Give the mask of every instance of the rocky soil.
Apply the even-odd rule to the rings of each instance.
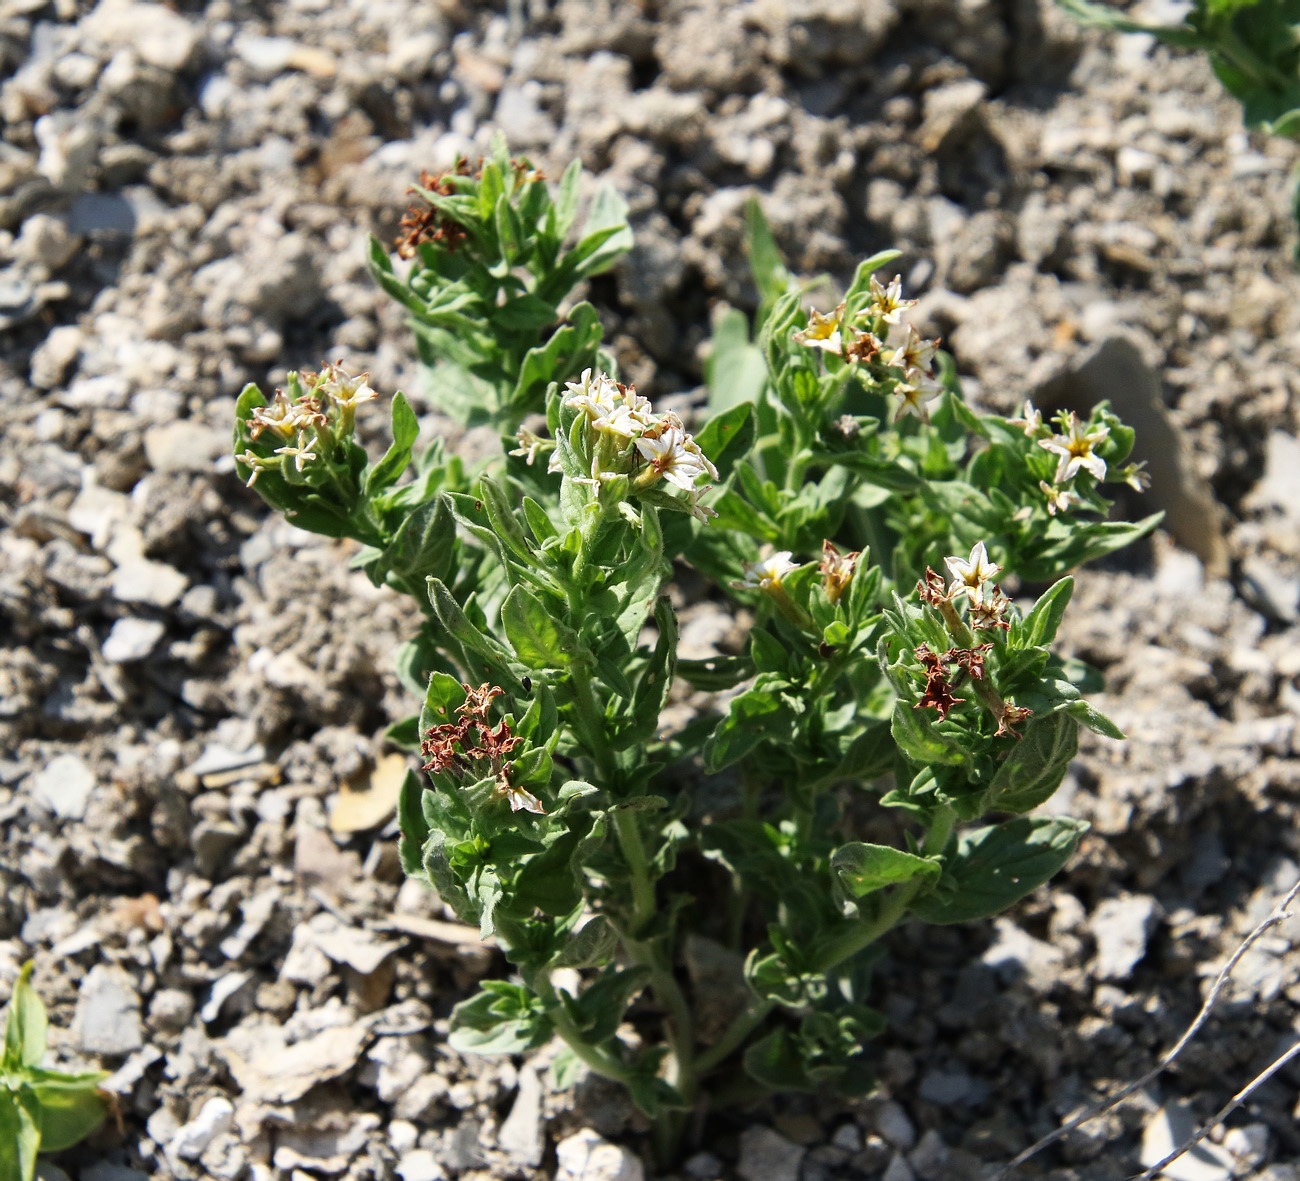
[[[1169,531],[1081,579],[1065,641],[1108,675],[1102,707],[1132,736],[1126,744],[1089,741],[1059,802],[1094,825],[1074,866],[1010,916],[966,929],[898,931],[879,980],[894,1025],[880,1044],[882,1090],[863,1102],[804,1096],[712,1118],[679,1177],[783,1181],[981,1178],[1090,1101],[1143,1072],[1178,1037],[1228,954],[1299,876],[1300,295],[1286,198],[1295,147],[1248,135],[1204,63],[1149,42],[1078,33],[1046,0],[366,0],[0,1],[0,780],[0,996],[29,957],[58,1029],[57,1058],[114,1069],[122,1121],[44,1169],[48,1178],[624,1179],[642,1177],[643,1129],[621,1100],[594,1085],[553,1093],[545,1056],[464,1060],[441,1044],[448,1011],[494,963],[493,952],[400,876],[387,809],[400,769],[378,735],[406,710],[390,661],[412,613],[346,569],[346,549],[271,519],[225,455],[239,386],[341,356],[385,390],[420,391],[408,332],[363,273],[363,233],[391,234],[414,176],[481,150],[495,127],[555,175],[574,154],[630,200],[638,247],[591,290],[631,378],[658,397],[697,387],[712,307],[753,301],[740,247],[742,204],[757,192],[795,270],[847,279],[860,256],[895,245],[926,329],[943,334],[973,397],[995,407],[1108,398],[1141,427],[1157,484],[1126,511],[1168,510]],[[1279,926],[1246,958],[1210,1025],[1164,1078],[1019,1170],[1016,1176],[1115,1180],[1216,1109],[1296,1038],[1298,919]],[[1300,1179],[1294,1069],[1277,1074],[1175,1178]]]

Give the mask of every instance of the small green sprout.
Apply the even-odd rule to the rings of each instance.
[[[45,1009],[30,982],[33,965],[29,962],[20,971],[8,1006],[0,1068],[4,1086],[0,1087],[0,1181],[32,1181],[39,1152],[55,1152],[73,1145],[97,1129],[108,1114],[108,1104],[99,1088],[108,1072],[96,1071],[69,1073],[40,1066],[45,1056],[48,1021]]]

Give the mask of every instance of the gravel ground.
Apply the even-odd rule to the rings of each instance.
[[[496,127],[553,175],[575,154],[631,202],[637,249],[591,288],[628,374],[657,397],[696,388],[712,307],[753,302],[740,251],[742,204],[757,192],[795,269],[847,279],[860,256],[896,245],[925,329],[943,334],[973,397],[994,408],[1108,398],[1141,428],[1156,487],[1129,511],[1168,510],[1169,532],[1081,578],[1064,641],[1109,677],[1100,706],[1132,735],[1127,744],[1088,741],[1060,801],[1094,826],[1075,865],[1008,917],[962,929],[899,930],[880,977],[893,1028],[880,1042],[882,1091],[864,1102],[800,1096],[711,1118],[680,1177],[783,1181],[980,1178],[1091,1100],[1141,1073],[1179,1036],[1230,951],[1296,880],[1300,778],[1300,444],[1296,443],[1300,302],[1286,192],[1295,147],[1247,135],[1204,63],[1137,39],[1083,35],[1042,0],[509,0],[297,0],[293,3],[0,0],[0,369],[6,413],[0,447],[0,989],[29,957],[56,1024],[58,1059],[115,1069],[123,1119],[46,1169],[49,1178],[560,1178],[636,1181],[644,1129],[620,1098],[593,1084],[553,1094],[545,1058],[464,1060],[441,1044],[449,1009],[495,961],[423,891],[402,885],[384,805],[400,769],[377,735],[406,711],[390,658],[413,612],[346,570],[346,548],[270,519],[225,456],[236,391],[336,356],[415,396],[429,430],[447,430],[420,398],[409,334],[363,273],[363,233],[392,234],[414,176],[481,150]],[[1296,1036],[1295,919],[1256,946],[1206,1031],[1163,1078],[1016,1174],[1107,1181],[1135,1172],[1170,1135],[1213,1112]],[[1300,1179],[1293,1069],[1261,1088],[1178,1178]]]

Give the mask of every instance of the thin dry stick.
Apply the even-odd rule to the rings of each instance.
[[[1129,1096],[1144,1087],[1170,1066],[1204,1025],[1233,971],[1248,950],[1268,931],[1292,915],[1290,908],[1300,891],[1299,879],[1275,910],[1250,933],[1234,952],[1221,971],[1196,1018],[1178,1041],[1149,1072],[1108,1098],[1100,1101],[1023,1151],[992,1177],[992,1181],[1000,1181],[1013,1170],[1077,1128],[1110,1110]],[[1281,1061],[1269,1070],[1280,1068]],[[1183,1147],[1175,1156],[1187,1149]]]
[[[1295,1057],[1300,1056],[1300,1040],[1293,1045],[1239,1092],[1217,1113],[1197,1130],[1192,1136],[1163,1159],[1136,1177],[1134,1181],[1149,1181],[1157,1176],[1170,1164],[1194,1147],[1219,1125],[1258,1088]]]

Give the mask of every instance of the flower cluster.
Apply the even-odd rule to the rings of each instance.
[[[922,601],[938,608],[947,619],[950,613],[956,618],[953,602],[963,600],[967,603],[969,624],[978,629],[994,628],[1009,629],[1005,614],[1010,602],[993,579],[1003,569],[989,560],[985,545],[982,541],[974,545],[966,561],[954,555],[944,559],[952,580],[946,587],[942,576],[929,567],[917,588]]]
[[[917,588],[921,600],[938,609],[949,633],[957,642],[940,655],[926,644],[917,645],[914,652],[925,674],[927,684],[914,709],[933,708],[943,720],[954,707],[967,699],[955,696],[955,690],[968,677],[981,704],[997,722],[995,737],[1020,737],[1013,727],[1031,716],[1032,711],[1001,699],[986,672],[985,657],[995,646],[990,642],[971,644],[969,631],[953,605],[960,600],[967,602],[969,626],[977,629],[998,628],[1010,630],[1005,615],[1011,603],[993,580],[1002,569],[990,561],[983,541],[975,544],[966,560],[951,555],[944,560],[952,579],[947,585],[941,575],[929,567]]]
[[[929,400],[942,392],[942,384],[935,379],[932,368],[939,341],[922,339],[913,325],[902,321],[902,312],[916,304],[916,300],[904,300],[901,295],[901,278],[897,276],[886,286],[873,274],[870,278],[870,302],[854,316],[849,316],[844,302],[826,314],[809,309],[810,322],[807,327],[794,333],[794,340],[808,347],[824,350],[852,364],[876,366],[878,379],[890,382],[890,391],[900,399],[895,418],[911,414],[928,422]]]
[[[248,449],[234,457],[251,470],[246,484],[252,486],[262,472],[274,470],[287,475],[291,469],[297,476],[308,472],[310,464],[320,458],[321,450],[331,448],[337,440],[351,435],[357,406],[378,396],[368,383],[370,374],[348,375],[340,363],[323,365],[319,373],[291,373],[288,378],[293,395],[278,387],[270,403],[253,409],[247,421],[248,437],[256,443],[267,433],[282,444],[267,455]]]
[[[1052,480],[1040,480],[1038,486],[1045,499],[1049,516],[1065,512],[1085,502],[1073,485],[1080,472],[1087,472],[1099,483],[1111,478],[1127,483],[1137,491],[1142,491],[1150,484],[1141,463],[1131,464],[1111,475],[1106,459],[1098,452],[1110,437],[1110,428],[1104,424],[1082,422],[1073,411],[1062,411],[1053,421],[1057,430],[1045,425],[1041,412],[1026,400],[1021,416],[1007,420],[1010,425],[1020,427],[1028,438],[1034,439],[1039,447],[1055,456],[1057,464]]]
[[[605,374],[587,368],[578,382],[567,382],[565,404],[585,412],[592,449],[591,476],[580,481],[594,486],[627,476],[633,489],[640,491],[664,481],[688,493],[691,514],[705,522],[713,511],[698,504],[699,498],[713,486],[697,484],[701,477],[718,480],[718,472],[674,412],[654,413],[650,401],[637,393],[634,386],[615,381]],[[521,430],[520,448],[511,454],[536,453],[535,435],[529,440]],[[559,470],[557,457],[551,458],[552,470]]]
[[[509,800],[511,810],[545,814],[545,810],[538,798],[525,789],[510,782],[510,756],[525,739],[512,734],[509,724],[503,719],[494,730],[488,722],[490,701],[504,692],[501,688],[485,683],[475,689],[465,683],[466,701],[456,709],[458,720],[429,728],[422,739],[421,751],[426,760],[423,769],[428,772],[451,772],[461,776],[476,772],[475,763],[486,761],[491,775],[497,782],[496,794]]]

